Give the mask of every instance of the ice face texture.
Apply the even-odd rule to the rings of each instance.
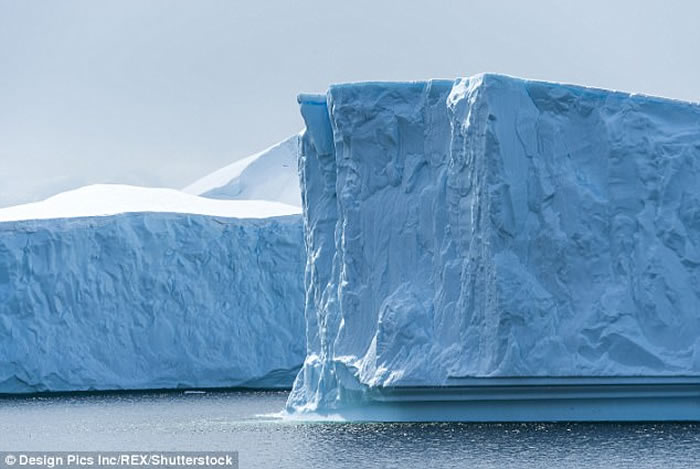
[[[34,204],[0,210],[0,389],[0,393],[91,390],[224,387],[239,386],[262,388],[289,387],[304,359],[303,225],[295,207],[273,202],[208,200],[176,191],[118,186],[90,186]],[[50,220],[51,213],[64,218]]]
[[[445,386],[464,377],[700,376],[700,107],[694,104],[616,92],[517,79],[494,75],[482,75],[470,78],[419,83],[367,83],[332,86],[325,96],[299,96],[301,112],[306,124],[299,157],[307,252],[306,277],[307,357],[287,404],[291,411],[335,409],[363,398],[371,388],[390,386]]]

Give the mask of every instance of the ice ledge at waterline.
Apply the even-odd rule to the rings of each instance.
[[[299,101],[305,124],[299,159],[307,245],[306,285],[307,357],[288,402],[288,410],[328,412],[374,402],[377,389],[452,387],[455,380],[480,378],[575,377],[648,377],[653,378],[700,377],[700,107],[695,104],[625,93],[490,75],[456,80],[403,83],[364,83],[332,86],[325,96],[300,95]]]

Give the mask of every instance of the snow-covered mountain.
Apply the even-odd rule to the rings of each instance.
[[[275,201],[299,207],[301,206],[301,199],[297,166],[297,151],[299,140],[299,135],[295,135],[261,152],[239,160],[200,179],[183,189],[187,193],[215,199],[233,199],[264,200]]]
[[[267,388],[290,387],[305,354],[303,303],[304,252],[300,208],[272,200],[215,200],[173,190],[116,185],[93,185],[60,194],[41,202],[0,209],[0,338],[0,393],[55,391],[249,386]],[[254,191],[257,198],[266,198],[266,192]]]

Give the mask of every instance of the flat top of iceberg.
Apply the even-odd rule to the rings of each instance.
[[[259,200],[217,200],[184,193],[178,190],[163,188],[151,188],[113,184],[97,184],[83,187],[58,194],[43,201],[0,209],[0,222],[26,220],[105,216],[123,213],[150,212],[184,213],[235,218],[261,218],[299,214],[302,210],[298,207],[278,202]]]
[[[553,81],[522,78],[500,73],[485,72],[469,76],[455,79],[433,79],[406,81],[362,81],[330,84],[327,93],[300,93],[297,97],[298,103],[313,104],[321,104],[325,102],[327,94],[336,91],[351,91],[375,88],[401,90],[421,87],[428,83],[438,87],[452,87],[456,82],[469,80],[477,82],[492,83],[519,83],[531,86],[551,86],[555,89],[567,90],[580,93],[590,93],[603,96],[616,95],[623,97],[639,98],[644,100],[665,102],[690,105],[696,107],[700,105],[700,101],[690,101],[626,91],[561,82]]]
[[[205,176],[184,188],[183,192],[208,198],[225,199],[245,199],[270,200],[301,207],[301,199],[297,169],[297,148],[299,135],[295,134],[281,142],[253,155],[246,157]]]

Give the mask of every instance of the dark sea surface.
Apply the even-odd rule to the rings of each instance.
[[[106,394],[10,398],[0,399],[0,451],[128,451],[209,450],[238,451],[241,468],[519,468],[700,468],[700,423],[531,423],[523,424],[294,422],[273,415],[283,409],[287,392],[211,392],[200,394],[170,392],[165,393]]]

